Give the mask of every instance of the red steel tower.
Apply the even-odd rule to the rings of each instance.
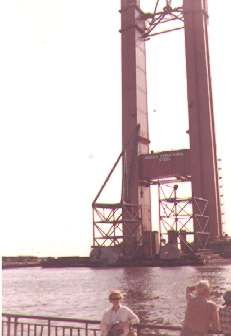
[[[93,204],[93,211],[98,214],[98,220],[94,219],[93,230],[93,246],[123,246],[123,253],[131,256],[137,251],[144,256],[153,256],[153,237],[151,219],[151,205],[150,186],[155,184],[162,188],[169,182],[174,184],[172,189],[173,193],[168,197],[159,200],[159,206],[164,202],[173,204],[175,226],[170,226],[167,231],[175,231],[177,237],[182,241],[186,241],[187,234],[193,235],[194,247],[201,247],[200,241],[207,242],[221,237],[222,233],[215,134],[211,83],[207,26],[208,15],[207,10],[207,0],[183,0],[180,6],[174,7],[174,1],[166,0],[161,2],[165,4],[160,8],[160,1],[156,0],[154,13],[145,13],[140,9],[140,0],[121,0],[122,100],[122,151],[116,163],[122,157],[123,167],[122,194],[120,202],[113,204],[97,204],[97,196]],[[189,128],[190,148],[154,153],[149,151],[149,136],[147,98],[146,57],[145,44],[147,39],[155,35],[177,29],[184,29],[185,35],[185,45],[187,88]],[[177,183],[189,182],[191,186],[191,196],[186,199],[180,199],[176,197]],[[188,219],[181,226],[179,218],[190,203],[191,211]],[[170,22],[180,22],[180,27],[172,25],[167,29],[163,29],[155,33],[155,28]],[[163,218],[172,216],[166,214],[160,217],[160,232]],[[192,221],[192,228],[187,231],[187,221]],[[102,209],[109,211],[108,215],[102,214]],[[109,179],[114,167],[105,182]],[[199,202],[204,205],[198,207]],[[180,211],[176,209],[180,204]]]

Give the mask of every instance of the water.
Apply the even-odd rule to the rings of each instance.
[[[89,268],[60,268],[55,269],[27,268],[10,269],[2,271],[3,291],[3,312],[24,314],[79,318],[100,320],[103,312],[109,305],[107,298],[110,289],[119,289],[126,293],[124,303],[133,309],[141,319],[142,323],[155,323],[180,325],[183,319],[185,308],[185,289],[187,285],[192,285],[202,279],[208,279],[212,286],[211,298],[218,304],[223,304],[222,295],[225,290],[231,287],[231,265],[222,266],[184,267],[166,268],[146,267],[97,269]]]

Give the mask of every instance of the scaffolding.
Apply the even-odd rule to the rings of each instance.
[[[206,248],[209,238],[208,222],[209,218],[206,214],[206,212],[208,201],[202,198],[189,196],[183,197],[178,195],[180,186],[184,191],[184,183],[176,184],[177,183],[167,184],[161,184],[159,181],[158,185],[159,207],[159,227],[162,246],[166,241],[169,243],[175,243],[182,251],[186,253],[188,252]]]
[[[119,203],[108,204],[104,203],[94,203],[92,207],[93,213],[93,247],[121,247],[125,255],[133,250],[133,254],[137,253],[138,247],[142,245],[142,233],[138,242],[137,240],[137,231],[142,232],[142,218],[141,207],[133,204],[130,204],[123,202]],[[132,226],[125,226],[129,229],[126,232],[124,229],[124,223],[132,224]],[[130,238],[126,240],[126,236]]]

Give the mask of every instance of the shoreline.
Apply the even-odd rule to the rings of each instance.
[[[50,258],[50,262],[44,264],[44,260],[43,259],[36,261],[8,261],[2,262],[2,270],[6,269],[25,268],[35,267],[48,268],[74,268],[83,267],[100,268],[137,267],[172,267],[172,268],[182,266],[186,267],[187,266],[209,267],[214,266],[214,267],[219,266],[231,265],[231,258],[220,258],[217,260],[211,260],[204,264],[189,263],[171,262],[158,262],[138,263],[140,262],[134,263],[121,263],[113,265],[107,265],[91,263],[91,262],[85,260],[85,262],[80,262],[79,257],[76,257],[76,260],[72,260],[72,262],[66,262],[64,261],[60,262],[59,258]]]

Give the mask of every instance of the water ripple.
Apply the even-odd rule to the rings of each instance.
[[[221,304],[223,292],[231,286],[231,265],[218,267],[189,267],[161,268],[145,267],[100,269],[82,268],[43,269],[39,268],[9,269],[2,272],[3,284],[3,311],[7,312],[40,315],[47,315],[63,317],[72,317],[90,319],[100,319],[108,304],[107,298],[110,289],[117,288],[121,290],[126,294],[124,300],[125,304],[131,307],[139,316],[143,323],[179,324],[183,321],[185,306],[185,287],[194,284],[201,279],[208,279],[212,285],[212,298],[217,304]]]

